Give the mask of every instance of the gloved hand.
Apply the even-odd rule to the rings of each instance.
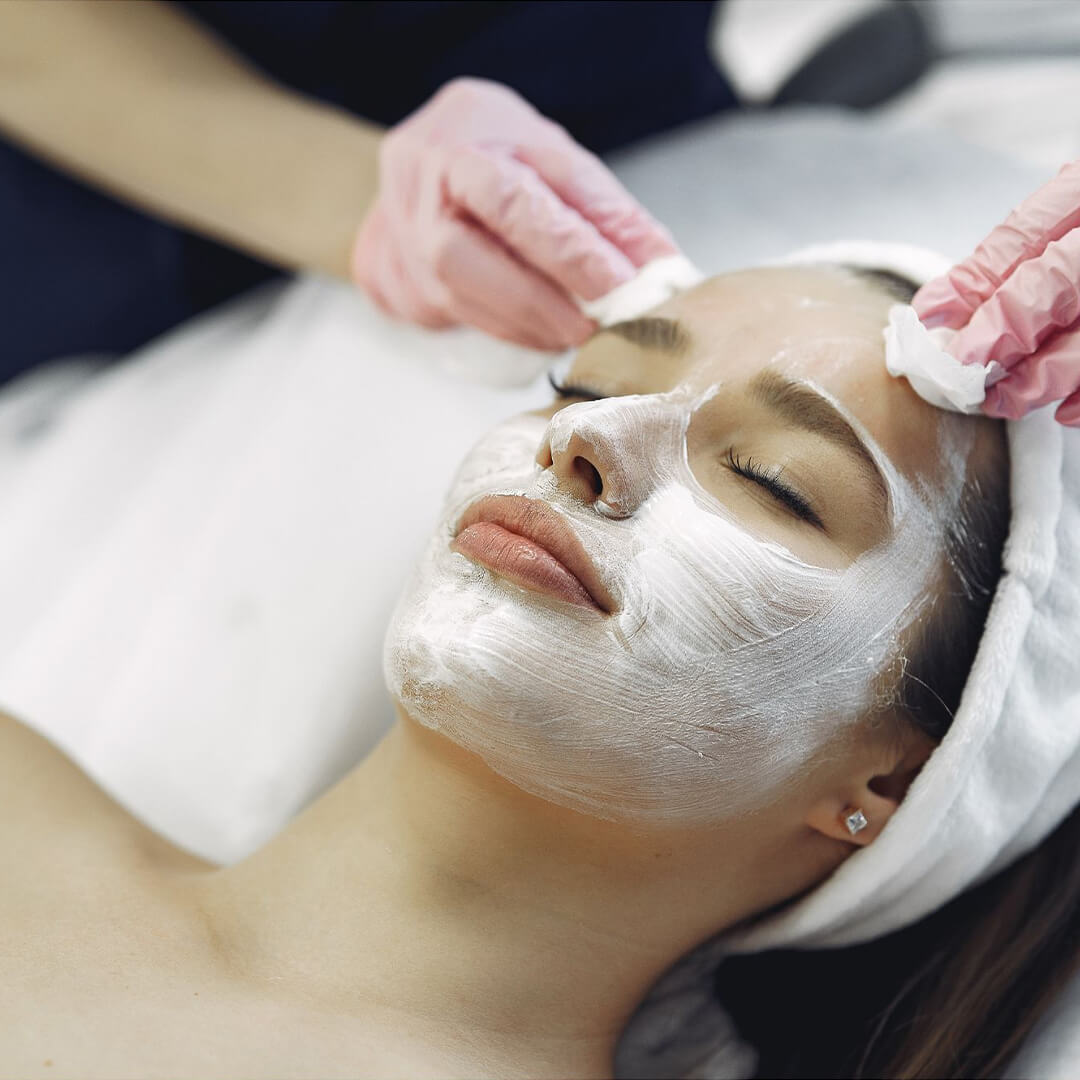
[[[1063,399],[1054,416],[1063,424],[1080,426],[1080,160],[1063,167],[1056,177],[1029,197],[989,234],[970,257],[919,290],[912,303],[925,326],[946,326],[960,330],[947,348],[963,363],[987,363],[993,359],[1006,368],[1008,374],[988,389],[983,409],[988,415],[1017,419],[1039,406]]]
[[[633,276],[637,268],[653,258],[678,252],[669,234],[630,196],[602,162],[506,86],[481,80],[458,78],[384,136],[380,152],[378,197],[358,231],[351,259],[352,276],[387,313],[434,329],[465,322],[505,339],[542,349],[562,349],[581,342],[595,329],[568,294],[594,300]]]

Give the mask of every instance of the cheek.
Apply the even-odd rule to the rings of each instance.
[[[650,504],[644,517],[641,547],[631,564],[632,600],[620,618],[628,633],[636,623],[640,629],[633,643],[636,658],[645,667],[674,679],[692,679],[697,695],[687,721],[756,731],[764,739],[815,741],[838,723],[850,722],[870,704],[872,676],[888,662],[898,628],[911,614],[902,576],[885,554],[864,558],[843,572],[805,565],[784,548],[752,537],[732,521],[700,509],[687,491],[671,487]]]
[[[534,458],[547,427],[548,420],[532,413],[519,415],[491,430],[476,443],[463,460],[456,473],[446,497],[446,510],[452,512],[464,509],[464,505],[479,495],[503,489],[508,493],[523,493],[525,484],[531,481],[537,472]]]
[[[877,704],[879,676],[893,665],[908,627],[918,618],[927,597],[924,585],[929,567],[925,535],[867,553],[845,570],[829,570],[805,564],[782,547],[753,538],[733,521],[700,509],[688,490],[672,487],[659,494],[642,514],[640,548],[630,563],[631,601],[619,619],[642,677],[678,687],[684,704],[680,722],[706,743],[714,735],[722,747],[754,748],[753,766],[763,769],[759,780],[788,775]]]
[[[643,512],[640,550],[630,569],[639,589],[637,601],[655,634],[694,658],[736,654],[746,646],[758,647],[806,621],[828,606],[828,598],[839,583],[839,574],[806,565],[780,547],[752,537],[728,517],[700,508],[688,489],[672,486],[653,499]],[[755,648],[754,659],[762,658]]]

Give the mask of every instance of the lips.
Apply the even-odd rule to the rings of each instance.
[[[468,507],[460,520],[451,547],[465,556],[523,587],[583,606],[609,613],[615,610],[615,605],[580,541],[566,521],[545,502],[519,495],[495,495],[481,498]]]

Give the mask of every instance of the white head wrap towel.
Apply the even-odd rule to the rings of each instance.
[[[1035,848],[1080,803],[1080,429],[1063,429],[1046,409],[1007,425],[1010,460],[1011,519],[999,581],[976,656],[950,730],[922,768],[897,811],[873,843],[853,854],[815,890],[777,913],[706,944],[678,964],[654,988],[623,1036],[616,1062],[616,1075],[740,1080],[753,1075],[755,1057],[714,1002],[707,977],[724,955],[785,947],[824,948],[865,942],[912,924]],[[789,263],[838,263],[894,271],[921,283],[939,272],[946,260],[904,245],[845,244],[802,250],[782,261]]]

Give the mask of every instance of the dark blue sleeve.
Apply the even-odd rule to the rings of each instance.
[[[0,320],[0,383],[44,360],[84,352],[125,353],[203,309],[272,274],[270,268],[135,210],[81,183],[0,139]]]

